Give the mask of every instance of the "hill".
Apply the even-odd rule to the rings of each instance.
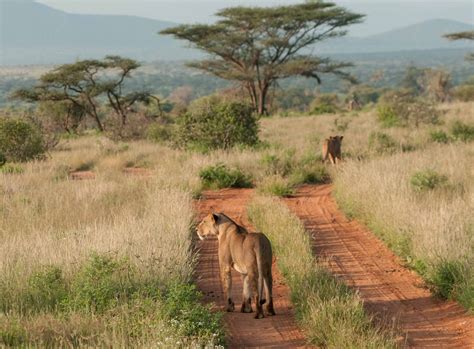
[[[157,34],[162,29],[176,25],[176,23],[131,16],[105,15],[87,15],[67,13],[30,0],[1,0],[0,5],[0,65],[56,64],[74,61],[79,58],[98,58],[108,54],[118,54],[145,61],[168,60],[187,60],[199,57],[200,53],[195,50],[187,48],[185,43]],[[359,53],[433,49],[456,49],[469,47],[469,42],[451,42],[441,37],[444,34],[458,31],[473,30],[472,25],[450,20],[439,19],[423,22],[415,25],[363,38],[345,37],[328,41],[318,45],[317,53]]]
[[[346,37],[332,40],[322,44],[322,51],[334,53],[352,53],[389,52],[419,50],[446,49],[455,49],[473,47],[473,44],[467,41],[461,41],[453,42],[443,38],[443,35],[449,33],[474,30],[474,26],[466,23],[443,19],[434,19],[409,26],[374,35],[362,38]]]
[[[16,1],[7,0],[0,2],[1,23],[0,38],[1,45],[0,64],[9,65],[62,63],[72,61],[78,58],[102,57],[107,54],[119,54],[143,60],[173,60],[177,58],[189,57],[193,55],[193,51],[185,48],[183,44],[169,37],[157,35],[160,30],[175,25],[174,23],[131,16],[101,15],[83,15],[66,13],[32,1]]]

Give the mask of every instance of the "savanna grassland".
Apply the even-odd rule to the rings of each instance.
[[[191,200],[199,197],[202,189],[235,186],[255,186],[261,195],[252,206],[256,225],[271,236],[282,258],[282,268],[297,289],[305,286],[308,279],[327,278],[330,291],[342,302],[351,303],[345,323],[334,323],[339,326],[360,328],[347,336],[330,338],[332,347],[369,341],[391,348],[391,341],[368,324],[359,301],[344,286],[333,281],[323,269],[307,270],[299,264],[294,269],[295,255],[279,246],[282,231],[271,231],[265,224],[266,216],[260,207],[270,207],[281,213],[282,224],[296,231],[295,249],[301,247],[309,264],[314,262],[302,228],[294,217],[265,195],[289,195],[301,184],[334,181],[338,203],[347,214],[363,221],[412,267],[422,275],[435,292],[446,298],[454,298],[472,311],[474,295],[474,235],[473,231],[474,187],[472,132],[473,103],[441,104],[439,123],[415,127],[381,127],[375,108],[355,112],[293,117],[260,118],[260,143],[255,147],[239,147],[202,153],[182,150],[148,141],[114,142],[100,135],[90,134],[62,139],[45,159],[26,163],[6,163],[0,175],[1,206],[0,212],[0,345],[65,347],[72,346],[151,347],[201,346],[222,344],[224,335],[220,322],[220,313],[201,305],[192,281],[196,255],[192,248],[194,214]],[[343,162],[338,168],[321,164],[320,144],[328,135],[343,134]],[[301,299],[311,298],[309,313],[303,314],[303,321],[314,321],[316,331],[323,331],[328,319],[314,317],[324,306],[315,295],[297,293]],[[78,181],[70,179],[72,171],[92,171],[95,179]],[[334,319],[341,303],[328,305],[328,318]],[[135,175],[123,171],[127,168],[145,169]],[[328,346],[328,339],[317,337],[314,341]]]

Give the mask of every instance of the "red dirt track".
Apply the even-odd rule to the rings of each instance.
[[[438,300],[425,287],[420,277],[403,266],[401,260],[392,253],[387,247],[366,228],[355,221],[350,221],[340,212],[331,196],[331,185],[326,185],[301,187],[295,196],[283,200],[287,205],[304,223],[308,231],[312,235],[313,249],[318,258],[327,259],[330,271],[348,285],[358,290],[368,312],[384,324],[395,325],[400,337],[400,347],[417,348],[474,348],[474,318],[466,314],[465,310],[455,302]],[[304,336],[296,325],[289,297],[289,291],[274,264],[274,291],[276,316],[258,320],[253,319],[253,314],[243,314],[239,312],[240,308],[242,284],[238,273],[233,274],[233,298],[236,305],[236,312],[226,313],[224,318],[227,328],[229,347],[265,347],[292,348],[305,346]],[[216,192],[206,192],[196,204],[200,219],[209,212],[223,212],[248,229],[254,231],[247,219],[246,212],[247,205],[254,191],[248,189],[227,189]],[[198,287],[205,295],[205,301],[214,301],[219,306],[223,308],[225,304],[219,279],[219,270],[217,252],[217,240],[196,241],[197,246],[200,250],[196,274]]]
[[[419,276],[402,266],[401,261],[377,238],[366,228],[355,221],[350,221],[339,211],[335,201],[331,198],[331,185],[303,186],[293,198],[284,199],[290,209],[302,220],[313,238],[313,249],[318,257],[327,258],[330,270],[348,285],[358,290],[368,311],[381,321],[394,323],[405,338],[401,343],[402,347],[419,348],[474,348],[474,317],[466,315],[464,308],[454,302],[435,299],[427,289]]]
[[[273,293],[276,315],[267,317],[258,320],[254,319],[256,305],[252,304],[254,313],[250,314],[240,313],[240,309],[242,289],[242,283],[238,273],[232,270],[232,293],[235,306],[235,312],[225,314],[224,318],[228,335],[227,343],[230,348],[266,347],[281,348],[298,348],[305,347],[305,340],[303,335],[296,325],[290,300],[288,287],[282,283],[282,279],[278,272],[275,264],[273,265],[274,283]],[[246,212],[246,206],[254,191],[246,189],[228,189],[220,191],[204,193],[203,198],[195,204],[200,218],[211,212],[223,212],[250,231],[254,231],[247,219]],[[214,302],[221,308],[225,307],[219,276],[219,268],[217,252],[217,239],[196,241],[199,252],[199,258],[196,272],[197,278],[196,282],[199,289],[204,293],[205,301]]]

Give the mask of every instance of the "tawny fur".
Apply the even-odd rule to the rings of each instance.
[[[242,275],[243,287],[241,312],[247,313],[252,312],[251,300],[254,295],[257,312],[255,318],[264,318],[263,304],[267,303],[266,310],[269,315],[275,315],[272,296],[272,250],[270,242],[263,233],[250,233],[224,214],[217,214],[213,213],[204,218],[197,228],[197,234],[202,240],[209,236],[218,236],[218,252],[221,280],[227,305],[225,310],[234,311],[234,303],[232,299],[232,286],[231,269],[233,268]]]
[[[341,147],[343,136],[332,136],[327,139],[324,140],[322,148],[322,158],[323,163],[327,161],[328,158],[333,165],[338,163],[342,160],[341,153]]]

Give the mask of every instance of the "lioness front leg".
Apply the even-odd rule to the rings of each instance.
[[[221,280],[223,288],[224,294],[224,299],[225,297],[227,303],[226,307],[226,311],[230,312],[234,311],[235,307],[234,308],[234,303],[232,300],[232,286],[231,267],[229,266],[224,266],[221,270]]]

